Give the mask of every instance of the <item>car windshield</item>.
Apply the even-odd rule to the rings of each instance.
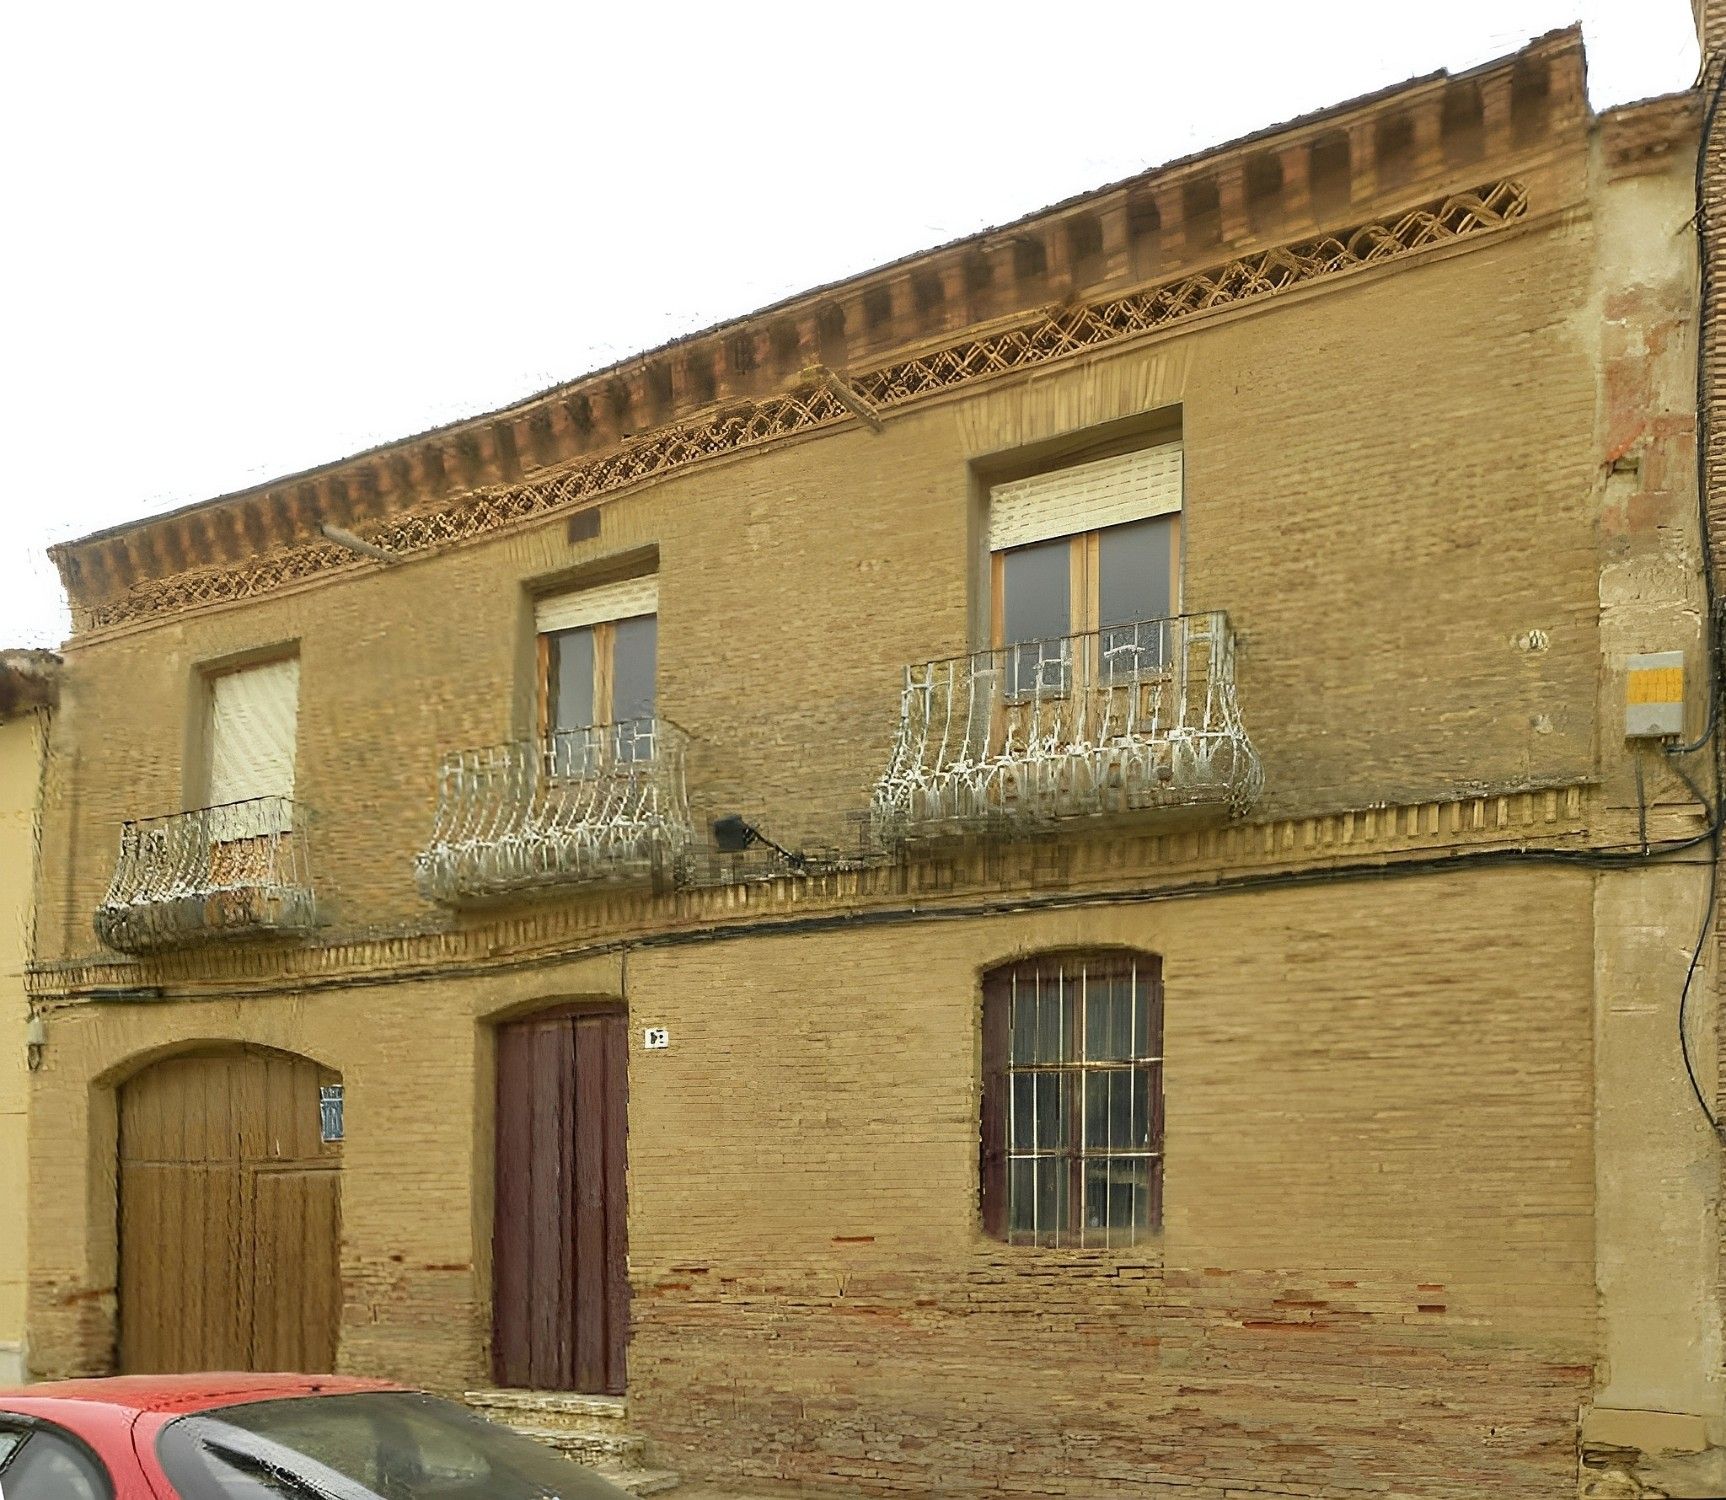
[[[157,1444],[162,1466],[183,1500],[620,1500],[624,1493],[596,1473],[539,1444],[443,1400],[412,1392],[374,1392],[335,1396],[313,1396],[240,1405],[175,1420],[164,1428]]]

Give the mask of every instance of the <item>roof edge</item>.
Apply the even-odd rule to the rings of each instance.
[[[713,401],[756,399],[762,389],[778,391],[797,369],[832,361],[818,344],[818,313],[842,294],[849,309],[880,299],[896,318],[908,298],[901,283],[914,272],[933,279],[942,260],[950,273],[964,256],[982,256],[1018,243],[1039,229],[1052,239],[1062,220],[1111,200],[1172,199],[1179,214],[1181,192],[1208,171],[1232,173],[1236,186],[1253,150],[1279,140],[1285,153],[1304,141],[1362,129],[1420,106],[1436,122],[1443,93],[1463,83],[1492,84],[1508,100],[1513,74],[1543,63],[1566,118],[1591,119],[1582,85],[1586,69],[1580,24],[1537,36],[1520,49],[1457,72],[1437,70],[1277,123],[1041,207],[1024,216],[803,291],[485,411],[243,488],[116,524],[48,548],[74,601],[125,591],[133,582],[201,566],[205,547],[233,558],[316,536],[326,523],[341,527],[551,469],[596,449],[569,434],[570,408],[609,400],[627,414],[593,437],[596,444],[635,437]],[[667,354],[712,345],[707,388],[681,389]],[[762,380],[714,378],[726,341],[736,341]],[[562,447],[549,459],[543,450],[523,453],[517,430],[550,427]],[[894,325],[862,357],[917,341]],[[775,362],[781,330],[790,327],[792,360]],[[194,538],[169,534],[189,521],[200,522]],[[1042,288],[1041,302],[1059,301],[1060,287]]]

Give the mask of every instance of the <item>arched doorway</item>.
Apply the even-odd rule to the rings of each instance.
[[[152,1065],[124,1084],[119,1093],[119,1279],[120,1369],[127,1374],[206,1370],[296,1370],[324,1373],[333,1369],[340,1314],[340,1110],[320,1108],[339,1076],[305,1058],[262,1049],[238,1048],[177,1056]]]

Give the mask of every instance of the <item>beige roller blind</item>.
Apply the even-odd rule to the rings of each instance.
[[[209,805],[216,806],[261,797],[292,798],[294,791],[299,661],[292,658],[225,673],[210,680],[210,739]]]
[[[1177,441],[992,487],[990,494],[989,545],[991,550],[1015,547],[1180,511],[1182,502],[1182,445]]]
[[[543,597],[535,603],[536,632],[543,633],[658,613],[657,575],[648,575],[573,592]]]

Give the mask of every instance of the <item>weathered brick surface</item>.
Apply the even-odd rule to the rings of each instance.
[[[560,948],[554,922],[521,915],[443,919],[414,894],[410,857],[430,828],[438,756],[526,729],[531,586],[606,556],[658,548],[662,709],[695,735],[689,776],[700,809],[746,808],[784,840],[837,839],[887,758],[903,664],[965,650],[979,612],[980,461],[1118,420],[1180,421],[1187,457],[1184,602],[1229,611],[1241,636],[1240,700],[1268,779],[1252,838],[1158,855],[1128,838],[1045,845],[1047,870],[998,861],[1000,905],[1071,888],[1146,886],[1351,858],[1343,843],[1382,820],[1431,846],[1634,837],[1635,809],[1612,663],[1640,631],[1695,630],[1681,584],[1612,592],[1610,568],[1647,569],[1682,519],[1681,297],[1612,282],[1580,130],[1519,157],[1532,207],[1521,227],[1022,379],[944,395],[872,432],[849,428],[690,471],[609,500],[598,538],[571,543],[560,519],[393,568],[71,645],[50,807],[39,988],[54,1002],[48,1064],[35,1083],[32,1339],[43,1373],[105,1368],[114,1338],[113,1087],[158,1050],[245,1041],[311,1055],[345,1079],[342,1366],[460,1390],[488,1375],[492,1023],[531,1006],[587,996],[625,998],[633,1027],[668,1026],[672,1047],[630,1057],[631,1420],[665,1461],[694,1476],[899,1494],[1561,1496],[1574,1487],[1576,1417],[1598,1386],[1595,1014],[1599,992],[1594,875],[1546,867],[1463,871],[1043,912],[1013,911],[700,940],[710,924],[843,908],[844,891],[569,902],[601,915]],[[975,1211],[978,973],[1037,948],[1117,943],[1161,953],[1167,976],[1168,1203],[1166,1232],[1134,1253],[1012,1251],[981,1236]],[[258,949],[136,966],[170,995],[149,1005],[84,1004],[52,965],[87,957],[120,821],[197,799],[186,734],[198,664],[292,640],[302,656],[298,781],[329,929],[311,955]],[[940,903],[960,876],[932,861],[905,871],[898,901],[856,897],[852,910]],[[1564,787],[1532,827],[1486,793]],[[1658,828],[1693,826],[1670,777],[1656,785]],[[1637,483],[1608,483],[1613,458],[1640,459]],[[1494,161],[1457,162],[1457,185],[1492,175]]]
[[[287,598],[190,619],[71,652],[60,742],[69,749],[51,837],[71,847],[68,875],[44,893],[43,957],[85,955],[123,818],[177,809],[196,793],[185,762],[186,717],[197,664],[272,642],[297,642],[302,664],[297,796],[309,810],[318,892],[338,929],[428,919],[411,879],[411,852],[429,835],[440,754],[524,731],[528,617],[522,585],[597,556],[652,544],[659,548],[661,708],[694,735],[689,781],[703,806],[758,809],[780,838],[840,841],[888,758],[904,664],[964,650],[970,622],[972,459],[1152,409],[1180,406],[1187,454],[1185,603],[1228,610],[1241,636],[1240,694],[1249,729],[1270,767],[1265,811],[1304,813],[1495,786],[1578,779],[1593,766],[1595,544],[1590,507],[1595,380],[1588,329],[1553,325],[1581,313],[1590,271],[1586,236],[1557,229],[1510,235],[1463,254],[1070,370],[907,414],[880,436],[850,430],[653,486],[607,505],[601,538],[571,546],[559,524]],[[121,698],[160,705],[110,733],[98,706]],[[1516,641],[1533,629],[1548,632],[1550,649],[1529,654]]]
[[[912,1494],[987,1490],[1097,1494],[1162,1477],[1201,1496],[1255,1481],[1346,1493],[1392,1479],[1412,1494],[1466,1495],[1488,1475],[1515,1477],[1519,1494],[1560,1494],[1593,1351],[1588,875],[1505,872],[799,938],[754,938],[539,972],[349,990],[288,1001],[173,1003],[61,1013],[39,1092],[38,1161],[105,1160],[104,1119],[88,1116],[85,1077],[155,1045],[221,1037],[281,1047],[342,1067],[346,1086],[343,1366],[458,1388],[484,1382],[487,1031],[475,1023],[532,998],[625,993],[634,1025],[668,1025],[671,1049],[631,1055],[632,1417],[663,1457],[690,1474],[854,1483]],[[1169,1222],[1160,1242],[1134,1252],[1009,1250],[981,1236],[975,1210],[978,971],[1017,952],[1077,942],[1127,942],[1163,953],[1168,987]],[[101,1318],[79,1247],[113,1234],[96,1195],[65,1194],[48,1203],[37,1255],[36,1343],[46,1371],[101,1365]]]

